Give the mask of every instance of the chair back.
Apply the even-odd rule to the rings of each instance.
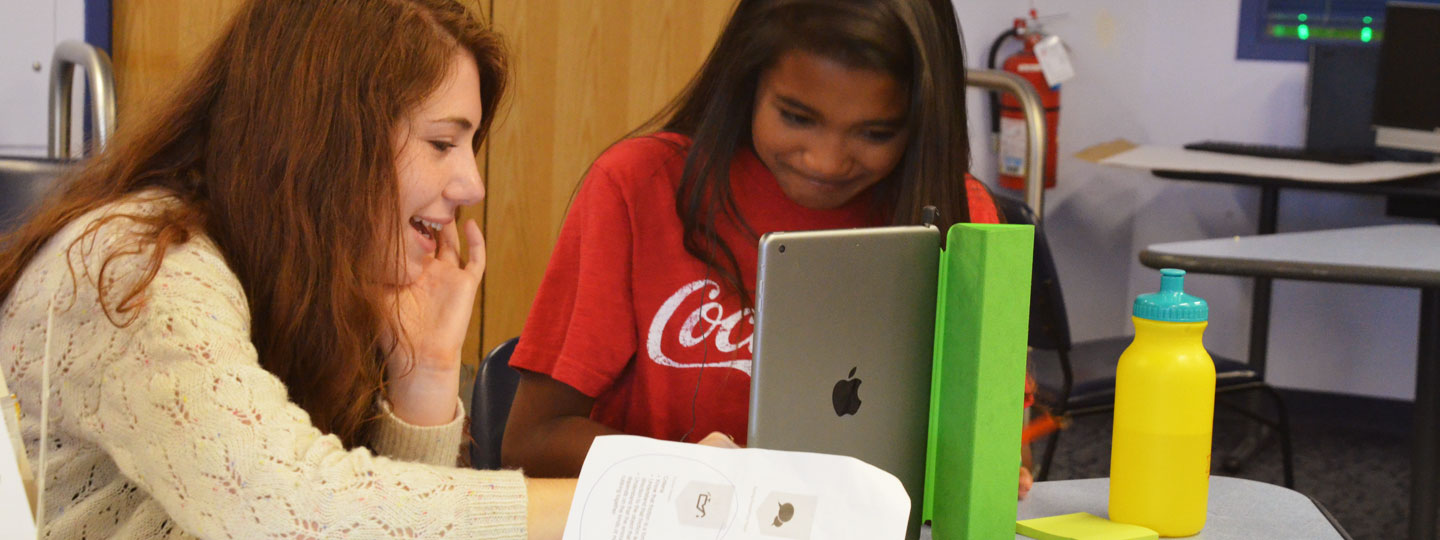
[[[30,213],[76,164],[74,161],[62,159],[15,157],[0,157],[0,233],[8,232],[22,222]]]
[[[506,341],[493,349],[482,358],[473,390],[471,405],[470,431],[473,442],[470,450],[471,466],[478,469],[497,469],[501,468],[500,457],[502,439],[509,413],[520,378],[519,372],[507,364],[518,341],[517,337]]]
[[[1056,267],[1042,226],[1036,224],[1035,215],[1026,204],[1019,200],[1001,195],[994,195],[995,202],[1007,223],[1035,225],[1029,336],[1028,344],[1036,349],[1069,351],[1072,345],[1066,310]]]

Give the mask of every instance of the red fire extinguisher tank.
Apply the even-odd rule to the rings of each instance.
[[[1047,84],[1033,47],[1045,37],[1038,33],[1023,34],[1024,49],[1009,57],[1004,61],[1002,69],[1020,76],[1029,81],[1038,93],[1043,107],[1047,132],[1044,174],[1044,184],[1047,189],[1055,186],[1056,177],[1058,120],[1060,108],[1060,93],[1058,85],[1053,87]],[[1019,101],[1010,94],[1006,93],[1001,96],[999,183],[1006,189],[1024,190],[1026,165],[1026,130],[1025,117]]]

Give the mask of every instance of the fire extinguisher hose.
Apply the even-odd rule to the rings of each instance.
[[[999,50],[1006,40],[1019,37],[1019,33],[1015,28],[1011,28],[999,35],[992,43],[988,52],[987,65],[987,69],[995,69]],[[998,92],[992,90],[989,92],[990,96],[990,133],[998,133],[1000,129],[1000,101]]]

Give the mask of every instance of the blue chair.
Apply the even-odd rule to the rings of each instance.
[[[1035,231],[1029,336],[1028,343],[1032,349],[1031,369],[1038,387],[1037,402],[1048,407],[1058,416],[1074,417],[1110,413],[1114,408],[1116,366],[1119,357],[1132,340],[1130,336],[1110,337],[1078,343],[1072,342],[1057,269],[1042,228],[1037,226]],[[1275,429],[1281,444],[1284,486],[1294,488],[1293,462],[1288,415],[1282,397],[1245,363],[1212,354],[1217,374],[1217,395],[1245,391],[1260,391],[1270,398],[1276,410],[1275,418],[1268,418],[1245,407],[1217,398],[1216,404]],[[993,198],[1008,223],[1035,225],[1034,214],[1024,202],[998,195]],[[1037,480],[1047,480],[1061,433],[1057,430],[1049,437],[1040,465]],[[1244,459],[1226,455],[1221,464],[1229,472],[1237,472],[1244,466]]]
[[[520,338],[516,337],[508,340],[497,346],[482,358],[473,388],[471,404],[470,431],[473,442],[470,448],[471,466],[478,469],[501,469],[501,443],[509,413],[520,378],[519,372],[509,366],[508,362]]]

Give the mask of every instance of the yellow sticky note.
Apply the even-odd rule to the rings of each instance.
[[[1071,514],[1017,521],[1016,526],[1017,533],[1039,540],[1157,540],[1159,536],[1156,532],[1140,526],[1116,523],[1084,512]]]

